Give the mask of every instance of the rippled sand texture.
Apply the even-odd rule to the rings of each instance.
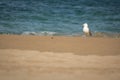
[[[0,49],[0,79],[3,80],[119,80],[120,78],[120,55],[110,56],[89,55],[81,56],[83,55],[78,55],[71,53],[60,53],[48,52],[44,52],[28,50],[9,49]]]

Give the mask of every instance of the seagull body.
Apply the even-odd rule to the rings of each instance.
[[[83,32],[84,32],[86,36],[92,36],[92,34],[89,28],[87,23],[84,23],[83,26]]]

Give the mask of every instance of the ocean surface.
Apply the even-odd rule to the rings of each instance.
[[[120,0],[0,0],[0,34],[9,34],[36,35],[58,35],[75,36],[79,36],[83,35],[82,30],[82,24],[84,23],[88,23],[90,28],[92,32],[95,36],[103,36],[107,35],[107,36],[111,35],[116,36],[120,36]]]

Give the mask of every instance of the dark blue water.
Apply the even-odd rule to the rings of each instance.
[[[0,0],[0,34],[25,34],[44,35],[81,35],[82,33],[82,24],[86,22],[87,24],[88,22],[89,26],[93,33],[104,33],[109,34],[107,33],[116,34],[120,34],[120,0]]]

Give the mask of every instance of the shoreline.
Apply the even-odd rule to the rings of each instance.
[[[85,55],[90,55],[88,54],[93,55],[95,54],[100,55],[118,55],[120,52],[119,47],[120,49],[120,39],[118,38],[105,38],[83,37],[74,37],[58,36],[40,36],[24,35],[0,35],[0,49],[13,49],[30,50],[36,50],[44,52],[48,51],[49,52],[69,52],[67,53],[71,52],[76,54]]]
[[[59,36],[72,37],[85,37],[84,33],[82,32],[77,33],[65,34],[54,32],[45,31],[41,32],[31,32],[27,31],[25,32],[16,34],[12,33],[0,33],[0,35],[19,35],[32,36]],[[92,36],[90,37],[97,38],[120,38],[120,33],[104,32],[92,32]]]

